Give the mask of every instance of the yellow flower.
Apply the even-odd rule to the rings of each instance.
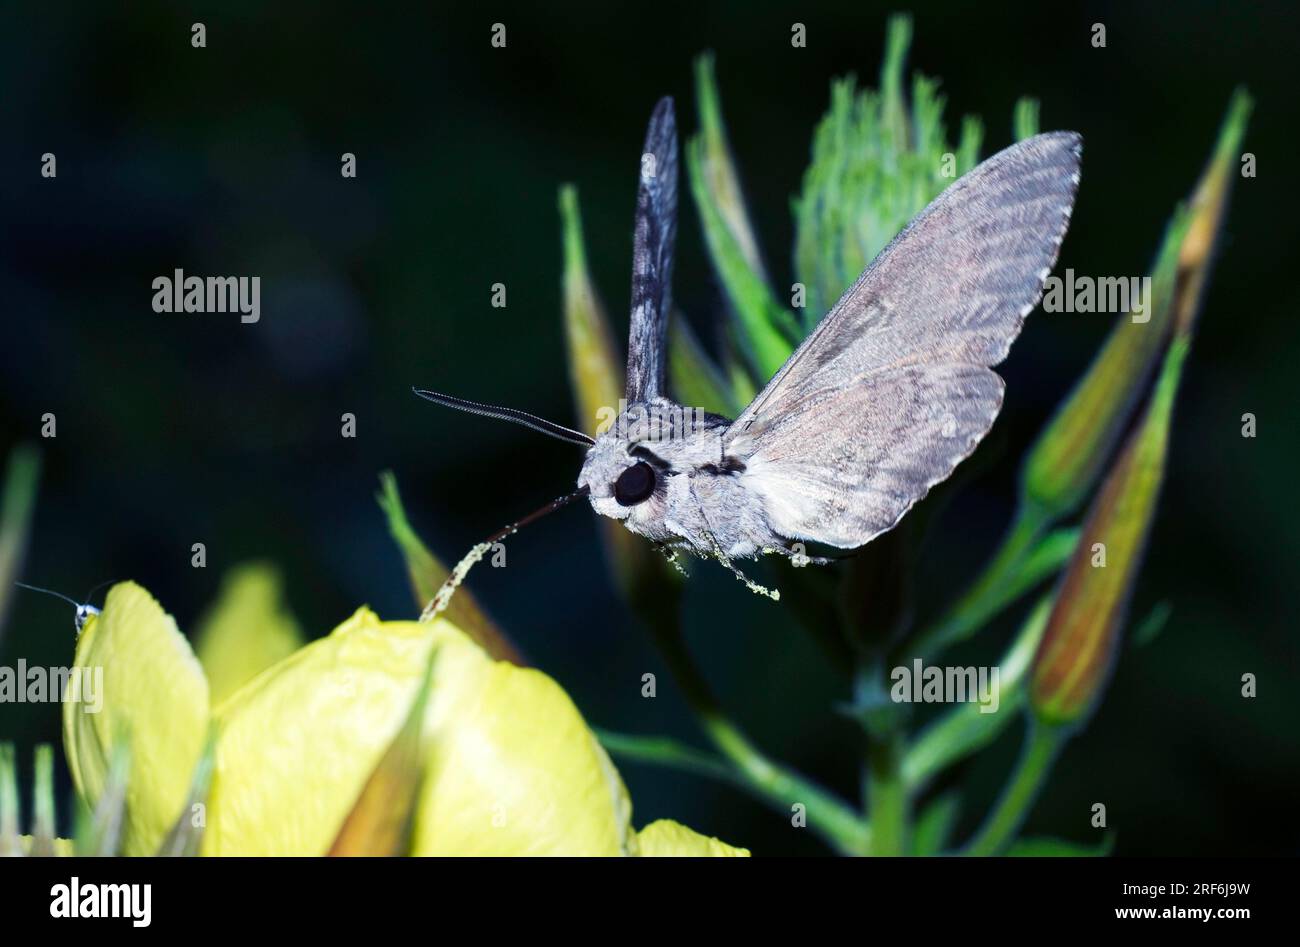
[[[99,799],[115,740],[130,740],[132,763],[123,836],[125,851],[152,854],[182,811],[210,721],[217,725],[215,773],[204,813],[203,854],[317,855],[330,850],[414,707],[422,708],[418,771],[413,774],[409,850],[416,854],[540,855],[747,854],[670,822],[658,822],[637,833],[631,827],[631,801],[617,772],[563,689],[542,672],[493,659],[451,623],[383,622],[363,607],[331,633],[269,667],[210,712],[207,680],[175,623],[142,587],[124,582],[110,592],[102,615],[87,625],[77,646],[77,664],[99,662],[104,668],[103,708],[97,715],[71,700],[64,707],[69,763],[78,790],[91,807]]]
[[[211,702],[215,707],[262,671],[296,651],[303,643],[296,623],[282,603],[280,575],[274,567],[257,562],[232,569],[224,578],[221,595],[214,606],[198,623],[196,652],[209,683]]]
[[[636,855],[655,857],[684,857],[707,856],[722,857],[749,856],[748,850],[733,847],[717,839],[704,836],[672,820],[657,820],[636,834]]]
[[[64,745],[72,777],[82,798],[92,807],[106,787],[113,748],[120,740],[129,742],[133,777],[127,787],[123,843],[124,855],[151,855],[176,818],[187,796],[191,775],[200,756],[209,717],[208,682],[190,646],[173,621],[143,589],[133,583],[119,583],[109,591],[102,614],[87,621],[78,639],[74,662],[84,683],[79,692],[70,687],[66,693],[63,711]]]

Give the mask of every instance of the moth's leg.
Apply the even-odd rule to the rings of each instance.
[[[656,549],[664,555],[666,559],[678,572],[684,576],[688,576],[688,572],[679,560],[679,550],[668,545],[667,543],[658,542],[653,544]]]
[[[796,568],[809,565],[826,566],[841,560],[837,558],[817,556],[809,556],[805,552],[789,547],[766,547],[761,551],[765,554],[781,555],[789,559]]]
[[[709,544],[716,559],[752,592],[765,596],[775,601],[779,601],[780,597],[779,590],[767,588],[755,582],[742,572],[733,562],[723,549],[717,540],[704,508],[699,502],[692,488],[692,496],[696,501],[696,505],[704,525],[703,533]]]
[[[728,558],[725,552],[714,542],[714,552],[717,560],[752,592],[768,597],[774,601],[780,601],[780,592],[776,589],[769,589],[753,581]]]

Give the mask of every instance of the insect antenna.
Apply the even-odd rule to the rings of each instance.
[[[479,403],[432,391],[413,388],[415,394],[436,404],[479,415],[514,422],[557,439],[587,447],[591,446],[595,443],[594,439],[584,433],[563,426],[517,409]]]
[[[419,620],[423,622],[430,621],[447,608],[453,595],[472,567],[490,551],[495,543],[515,534],[518,530],[588,494],[590,487],[584,486],[574,492],[556,499],[518,520],[501,528],[473,547],[457,564],[422,612]]]
[[[94,586],[86,595],[83,600],[84,602],[89,603],[93,595],[98,591],[106,586],[110,586],[116,584],[118,580],[107,580]]]
[[[52,590],[16,581],[14,584],[19,587],[53,596],[61,599],[71,604],[75,608],[79,608],[83,605],[70,597],[62,593]]]

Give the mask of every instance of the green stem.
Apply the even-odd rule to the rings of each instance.
[[[622,759],[663,766],[747,788],[749,783],[726,761],[666,737],[633,735],[592,727],[593,731],[602,745],[609,753]]]
[[[980,830],[964,849],[963,854],[975,856],[997,855],[1011,842],[1026,817],[1050,770],[1056,756],[1068,738],[1068,731],[1062,727],[1038,722],[1031,719],[1022,756],[1005,789],[1001,799]]]
[[[743,777],[748,786],[780,811],[790,815],[795,805],[804,805],[808,827],[843,854],[865,854],[871,837],[868,824],[849,806],[835,796],[765,756],[724,713],[693,660],[678,628],[660,624],[653,627],[655,639],[667,664],[706,735]]]
[[[903,780],[901,764],[904,751],[903,734],[894,732],[873,743],[868,753],[868,783],[867,787],[872,827],[871,854],[879,856],[898,856],[906,854],[909,813],[909,798],[907,788]]]
[[[1050,516],[1042,507],[1027,501],[1022,501],[997,553],[966,592],[939,621],[933,623],[913,641],[906,651],[909,655],[925,658],[947,646],[964,639],[981,626],[1002,600],[1001,590],[1010,581],[1051,521]]]

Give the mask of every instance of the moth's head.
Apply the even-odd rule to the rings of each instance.
[[[667,432],[657,423],[660,416],[653,405],[637,404],[625,408],[605,431],[599,433],[588,452],[578,478],[578,486],[587,490],[592,507],[600,514],[618,520],[636,521],[661,515],[666,499],[666,481],[669,465],[662,457],[661,442]]]
[[[74,620],[76,632],[80,634],[91,618],[101,614],[101,609],[86,602],[79,602],[59,592],[53,590],[31,585],[21,582],[15,582],[16,586],[56,597],[74,606],[75,610]],[[85,598],[89,599],[97,591],[105,585],[111,584],[111,580],[95,587]]]
[[[76,630],[79,634],[91,618],[101,614],[101,609],[92,605],[86,604],[82,604],[77,607],[74,620]]]

